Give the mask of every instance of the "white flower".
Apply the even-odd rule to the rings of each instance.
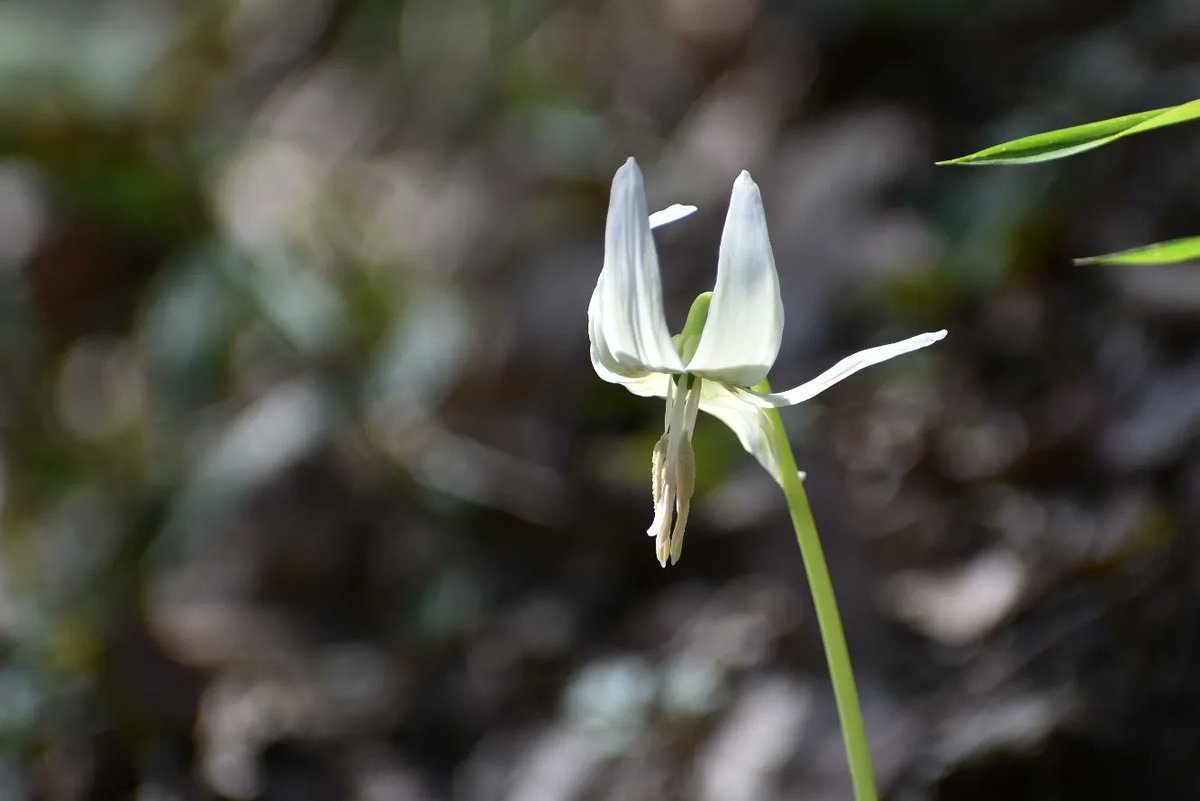
[[[760,193],[750,175],[744,170],[735,182],[720,246],[715,289],[695,302],[683,333],[672,339],[665,320],[658,263],[651,229],[692,214],[696,207],[676,205],[648,216],[641,172],[631,157],[614,176],[607,221],[604,263],[587,312],[594,371],[605,381],[621,384],[634,394],[666,398],[665,432],[652,451],[652,485],[655,515],[647,534],[656,537],[656,555],[663,567],[679,559],[694,483],[695,469],[691,438],[698,409],[713,415],[730,427],[741,443],[778,481],[782,481],[779,456],[773,449],[770,423],[763,409],[797,405],[863,368],[940,341],[947,331],[932,332],[852,354],[809,382],[782,393],[760,393],[749,388],[765,379],[779,352],[783,326],[783,306]]]

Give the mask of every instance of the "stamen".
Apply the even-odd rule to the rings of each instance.
[[[689,440],[692,436],[694,429],[698,413],[698,406],[700,398],[703,379],[699,376],[692,376],[693,383],[690,388],[686,399],[685,416],[684,422],[686,434]]]
[[[660,502],[660,506],[656,513],[655,521],[657,525],[657,529],[652,525],[652,531],[656,538],[655,548],[661,565],[666,567],[671,540],[671,513],[676,503],[676,493],[674,487],[669,487]]]
[[[663,566],[677,561],[681,552],[684,531],[688,517],[695,481],[695,456],[690,442],[697,414],[702,380],[698,377],[685,375],[671,380],[667,396],[666,431],[656,444],[652,454],[652,494],[656,513],[647,534],[656,537],[656,555]]]
[[[682,444],[676,472],[677,489],[676,502],[676,518],[671,537],[670,558],[671,564],[675,564],[681,555],[684,535],[690,509],[690,503],[695,484],[695,459],[690,440],[685,440]]]
[[[664,430],[669,431],[673,410],[673,404],[676,393],[676,383],[674,377],[668,378],[667,393],[665,397],[666,404],[665,408],[664,425]]]
[[[668,441],[667,460],[668,466],[672,465],[677,457],[677,453],[680,440],[684,437],[684,425],[686,413],[688,390],[683,386],[676,386],[670,398],[668,405],[667,428]],[[687,376],[681,376],[677,380],[686,382]]]

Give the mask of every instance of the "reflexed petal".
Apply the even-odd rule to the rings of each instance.
[[[708,381],[702,388],[700,403],[701,410],[719,419],[734,432],[743,448],[757,459],[778,483],[782,483],[780,459],[774,447],[770,421],[765,411],[740,399],[727,388],[715,382]]]
[[[697,207],[692,205],[674,204],[673,205],[649,215],[648,223],[650,228],[653,229],[666,225],[688,216],[697,211]]]
[[[592,341],[604,363],[610,357],[619,370],[607,365],[612,373],[628,376],[654,372],[678,371],[683,367],[671,341],[664,314],[658,262],[648,220],[642,177],[635,161],[631,158],[617,172],[614,178],[607,221],[604,264],[598,281],[593,309]]]
[[[906,353],[929,346],[942,339],[947,335],[946,329],[935,332],[925,333],[902,341],[861,351],[842,360],[815,378],[799,386],[781,393],[760,393],[738,387],[733,390],[739,397],[750,403],[764,408],[792,406],[810,399],[826,389],[862,369]]]
[[[642,371],[631,371],[617,362],[609,350],[598,325],[600,296],[600,284],[598,283],[592,294],[588,310],[588,329],[591,346],[591,356],[594,369],[603,380],[613,383],[624,383],[628,380],[642,375]],[[675,204],[648,216],[651,229],[679,220],[696,212],[697,207],[689,205]]]
[[[759,188],[744,170],[735,182],[720,247],[716,283],[707,320],[697,350],[688,364],[688,371],[742,386],[749,386],[765,378],[779,352],[784,319],[778,279]]]
[[[670,374],[660,373],[653,373],[638,377],[630,378],[608,371],[597,358],[596,350],[593,346],[592,352],[593,366],[599,376],[608,382],[621,385],[633,394],[643,397],[651,397],[666,398],[671,379]]]
[[[651,374],[641,378],[629,380],[622,380],[620,383],[633,394],[645,397],[657,397],[666,398],[671,379],[669,374]]]
[[[600,288],[599,283],[593,292],[588,309],[588,330],[590,345],[590,356],[594,370],[601,379],[608,382],[621,384],[637,380],[645,375],[639,371],[630,371],[616,360],[608,349],[599,327],[599,318]]]

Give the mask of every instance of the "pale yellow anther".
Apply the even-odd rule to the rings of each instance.
[[[681,446],[676,467],[676,520],[671,537],[670,556],[670,563],[675,565],[681,554],[685,529],[689,514],[691,500],[695,486],[695,462],[694,451],[689,440],[685,439]]]
[[[656,510],[665,491],[666,479],[666,459],[668,439],[668,434],[664,433],[654,446],[652,453],[652,466],[651,471],[653,504]],[[654,533],[652,527],[650,533]]]

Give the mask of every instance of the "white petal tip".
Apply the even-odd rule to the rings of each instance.
[[[908,340],[914,350],[929,346],[946,338],[948,334],[947,329],[920,334],[913,337]]]
[[[735,191],[740,190],[744,191],[751,190],[758,190],[757,184],[748,171],[742,170],[739,175],[734,184]]]
[[[763,214],[761,192],[757,184],[748,172],[743,170],[735,181],[732,189],[729,214],[744,221],[746,213],[756,217]],[[765,218],[761,224],[765,228]],[[735,208],[741,210],[735,212]]]
[[[649,215],[649,224],[652,229],[677,221],[691,215],[697,211],[697,207],[693,205],[677,204],[673,205]]]
[[[614,182],[624,178],[625,179],[636,178],[640,180],[641,176],[641,171],[637,162],[633,157],[629,157],[617,170],[614,176]]]

